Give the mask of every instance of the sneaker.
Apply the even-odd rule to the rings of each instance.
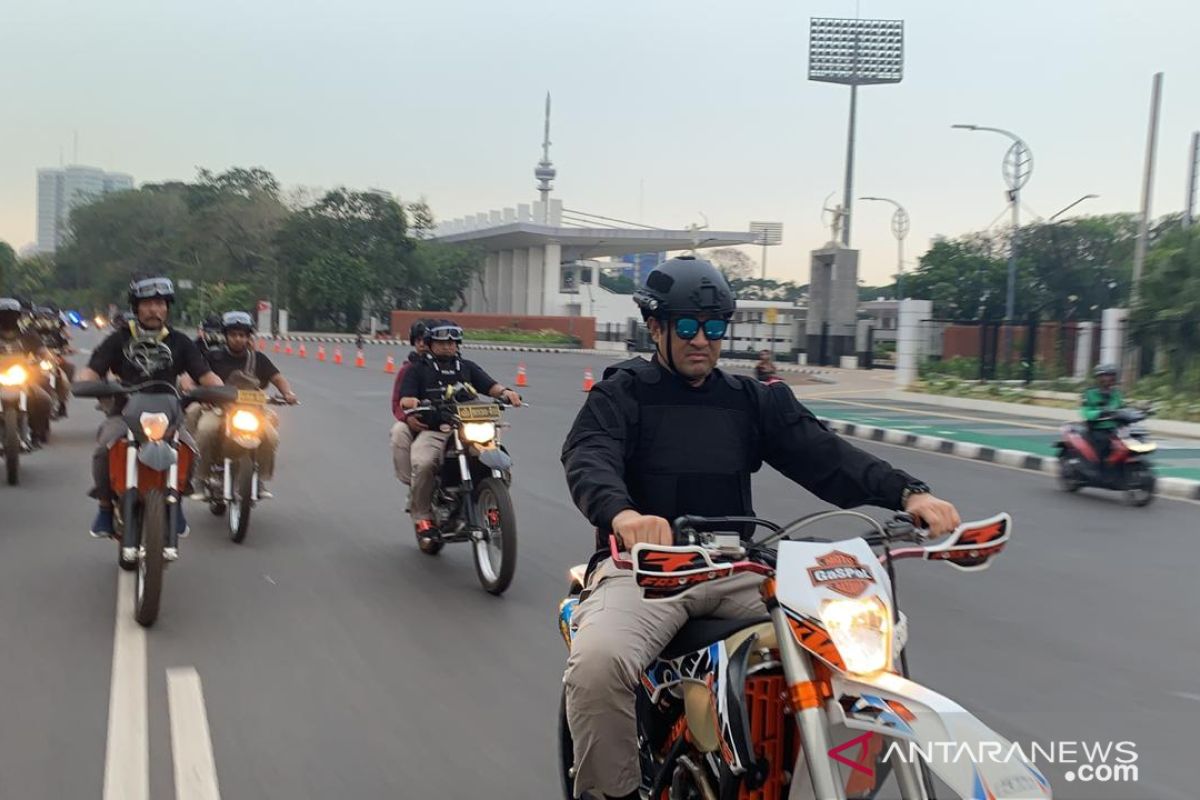
[[[89,532],[91,537],[99,539],[111,538],[115,535],[114,518],[112,508],[101,507],[93,521]]]
[[[432,541],[436,538],[438,531],[432,520],[423,519],[414,521],[415,532],[419,543]]]
[[[269,490],[264,482],[260,480],[258,484],[258,499],[263,500],[274,499],[273,493]]]

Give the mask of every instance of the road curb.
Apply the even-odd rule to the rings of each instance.
[[[915,434],[909,432],[867,425],[828,418],[820,418],[823,423],[843,436],[869,441],[880,442],[1012,467],[1057,476],[1058,468],[1057,459],[1016,450],[1002,449],[949,439]],[[1200,481],[1173,477],[1159,477],[1157,481],[1156,494],[1179,499],[1200,501]]]

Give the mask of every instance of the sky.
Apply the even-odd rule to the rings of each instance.
[[[907,22],[904,82],[860,89],[855,194],[891,196],[906,206],[913,224],[905,246],[909,270],[934,237],[984,229],[1005,212],[1001,159],[1009,142],[996,134],[951,130],[953,122],[1005,127],[1025,138],[1035,157],[1022,217],[1048,216],[1087,193],[1100,194],[1070,214],[1138,210],[1152,75],[1165,72],[1153,214],[1176,212],[1183,207],[1190,133],[1200,129],[1200,62],[1195,54],[1200,8],[1197,0],[804,0],[608,0],[603,2],[440,0],[207,0],[201,4],[149,0],[0,0],[0,93],[6,118],[0,129],[0,238],[20,248],[35,239],[36,168],[72,161],[77,132],[78,162],[132,174],[139,183],[193,177],[197,167],[262,166],[287,186],[385,188],[407,201],[423,198],[445,219],[536,200],[533,169],[540,156],[544,94],[554,94],[552,159],[559,172],[554,194],[566,207],[671,228],[708,219],[713,229],[744,230],[750,220],[782,220],[785,242],[767,257],[771,277],[807,281],[809,252],[831,238],[820,213],[828,194],[841,199],[849,89],[807,80],[808,26],[812,16],[903,18]],[[860,275],[868,284],[887,283],[897,261],[888,205],[862,202],[855,209],[853,245],[861,250]]]

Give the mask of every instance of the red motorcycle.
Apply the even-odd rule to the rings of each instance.
[[[1149,504],[1154,498],[1156,479],[1149,456],[1157,449],[1157,445],[1149,440],[1149,432],[1142,423],[1154,412],[1135,408],[1121,408],[1107,417],[1116,423],[1115,429],[1109,433],[1108,451],[1102,459],[1089,435],[1088,424],[1082,422],[1063,425],[1060,431],[1061,439],[1055,445],[1058,451],[1059,481],[1062,490],[1071,493],[1088,486],[1125,492],[1130,504],[1141,507]]]

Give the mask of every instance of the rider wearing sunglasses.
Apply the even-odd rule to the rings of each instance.
[[[720,343],[737,304],[727,281],[711,263],[683,256],[656,266],[635,296],[657,350],[650,362],[638,357],[611,367],[590,392],[564,444],[562,459],[573,500],[596,529],[598,550],[589,565],[585,595],[573,614],[574,637],[565,677],[567,716],[575,748],[575,794],[615,798],[639,798],[640,773],[634,703],[638,676],[693,614],[732,618],[762,615],[757,579],[739,575],[717,579],[677,597],[647,604],[631,573],[613,567],[607,553],[609,533],[615,533],[626,552],[637,543],[671,545],[670,520],[682,515],[726,516],[753,515],[751,476],[765,462],[825,501],[842,507],[873,505],[913,513],[936,535],[951,530],[959,521],[955,507],[931,495],[928,485],[842,440],[801,405],[787,385],[766,386],[753,378],[717,370]]]

